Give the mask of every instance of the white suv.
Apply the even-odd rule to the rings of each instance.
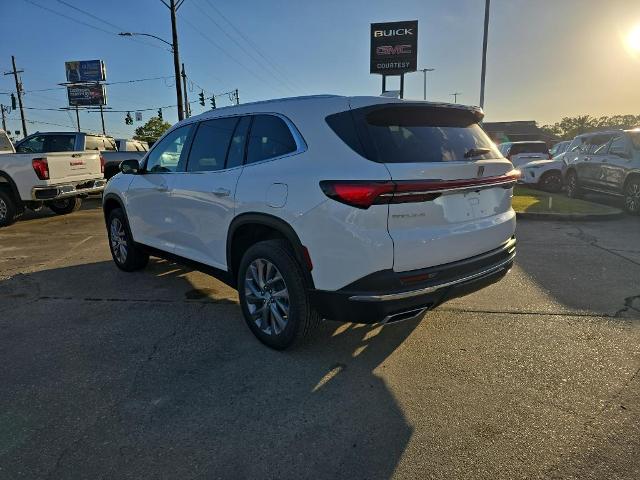
[[[478,125],[483,113],[478,108],[373,97],[312,96],[254,103],[214,110],[178,123],[155,144],[142,161],[123,161],[121,172],[108,183],[103,204],[113,258],[117,266],[127,272],[144,267],[150,254],[181,261],[211,273],[238,289],[242,311],[250,329],[265,344],[282,350],[307,336],[322,318],[364,323],[391,322],[414,317],[450,298],[468,293],[500,279],[511,267],[515,253],[515,214],[511,207],[512,187],[519,176]]]

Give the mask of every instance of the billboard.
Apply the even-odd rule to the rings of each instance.
[[[105,85],[97,84],[91,85],[79,85],[75,86],[73,85],[67,86],[68,100],[69,106],[103,106],[107,104]]]
[[[409,21],[378,23],[371,24],[370,74],[398,75],[403,73],[417,71],[417,65],[418,21]]]
[[[106,69],[103,61],[99,60],[90,60],[88,61],[71,61],[65,62],[66,79],[68,83],[91,82],[98,82],[106,80]]]

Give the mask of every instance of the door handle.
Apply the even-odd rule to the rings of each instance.
[[[230,196],[231,192],[229,189],[223,188],[218,188],[212,192],[214,195],[222,197],[226,196]]]
[[[156,188],[155,188],[157,191],[164,192],[168,191],[168,186],[166,184],[163,184],[156,186]]]

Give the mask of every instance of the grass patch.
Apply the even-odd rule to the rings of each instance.
[[[569,214],[601,214],[616,213],[620,210],[611,207],[578,199],[572,199],[567,197],[563,193],[555,194],[521,186],[517,184],[514,189],[513,204],[514,210],[519,213],[546,213]]]

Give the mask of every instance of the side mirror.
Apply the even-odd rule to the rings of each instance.
[[[121,162],[119,167],[121,172],[124,174],[138,174],[140,170],[140,165],[137,159],[130,159],[129,160],[125,160]]]

